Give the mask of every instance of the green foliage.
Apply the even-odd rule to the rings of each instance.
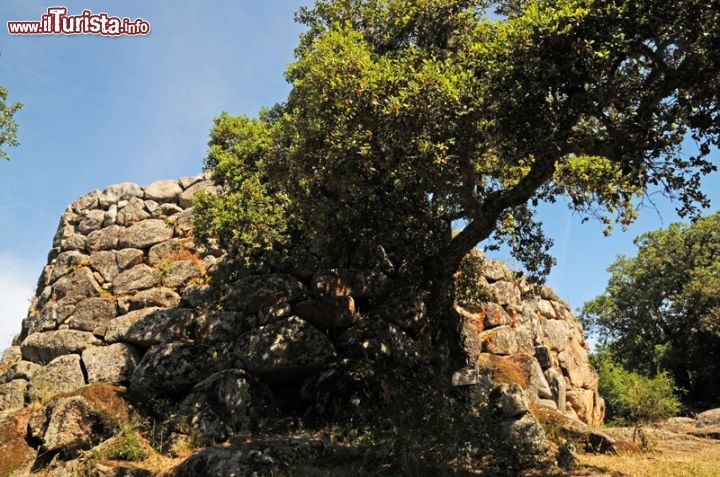
[[[3,147],[13,147],[18,146],[17,135],[18,126],[14,119],[14,114],[24,106],[19,102],[7,103],[8,93],[7,89],[0,86],[0,158],[10,159]]]
[[[455,296],[456,300],[462,303],[476,303],[488,301],[490,297],[489,291],[483,284],[483,271],[485,263],[485,259],[479,251],[474,251],[464,257],[460,264],[460,266],[455,278]]]
[[[592,358],[599,375],[599,391],[606,401],[608,419],[618,422],[628,422],[636,425],[660,421],[677,414],[680,404],[672,378],[666,373],[658,373],[652,378],[627,370],[613,360],[609,352],[600,352]]]
[[[716,168],[706,157],[720,134],[719,0],[680,2],[670,8],[661,0],[601,2],[590,0],[485,1],[481,0],[318,0],[313,7],[301,8],[296,18],[307,27],[286,76],[292,87],[286,102],[255,120],[221,115],[211,136],[211,148],[206,164],[223,187],[220,198],[200,197],[198,226],[203,237],[214,236],[244,252],[270,247],[291,224],[306,244],[341,263],[354,249],[369,241],[382,245],[405,274],[425,282],[450,281],[465,255],[482,241],[486,247],[506,242],[531,274],[542,278],[552,265],[547,238],[535,216],[535,206],[563,198],[574,212],[624,226],[635,220],[637,204],[651,187],[679,198],[681,214],[694,214],[707,202],[698,179]],[[689,158],[679,147],[689,134],[700,144],[700,153]],[[508,16],[489,21],[486,14],[492,6]],[[452,225],[466,224],[460,233],[451,235]]]
[[[720,365],[716,358],[720,350],[720,236],[720,212],[689,224],[675,223],[664,229],[645,234],[634,240],[638,248],[637,256],[630,258],[621,256],[610,266],[611,277],[604,293],[584,305],[582,316],[589,331],[596,334],[616,359],[629,368],[652,376],[658,369],[670,372],[678,386],[687,390],[689,401],[716,399],[720,386],[717,381]]]
[[[269,155],[273,152],[274,131],[276,127],[269,118],[253,119],[245,117],[231,117],[226,112],[215,118],[215,126],[211,132],[210,149],[205,160],[206,168],[212,170],[213,179],[224,191],[220,196],[199,192],[194,201],[195,208],[194,221],[196,235],[200,241],[206,243],[212,238],[217,238],[221,246],[235,251],[237,256],[247,260],[253,252],[271,249],[275,243],[283,240],[286,229],[286,212],[287,198],[268,179],[267,163]]]

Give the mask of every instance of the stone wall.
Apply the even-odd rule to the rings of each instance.
[[[551,407],[590,425],[600,425],[604,417],[604,401],[598,393],[598,375],[589,361],[588,349],[581,324],[566,302],[560,299],[551,288],[544,286],[538,290],[517,273],[512,271],[500,262],[487,259],[479,285],[489,290],[489,302],[456,304],[456,309],[463,318],[463,332],[470,368],[469,372],[471,382],[475,376],[491,375],[495,381],[520,383],[530,402]],[[468,380],[467,376],[460,374],[456,377],[459,381]]]
[[[323,371],[344,359],[417,359],[423,351],[404,324],[409,310],[394,310],[395,320],[375,320],[360,313],[363,302],[386,293],[392,285],[393,266],[380,250],[372,274],[353,269],[323,270],[312,254],[289,258],[281,269],[241,273],[230,286],[216,287],[210,282],[223,264],[222,253],[197,247],[192,236],[192,197],[197,190],[214,191],[214,185],[204,176],[159,181],[146,187],[125,183],[90,192],[76,200],[63,214],[27,317],[13,346],[5,351],[0,368],[0,412],[18,408],[93,384],[122,385],[141,398],[168,397],[185,404],[192,421],[212,441],[250,425],[236,420],[262,412],[271,400],[268,385],[304,382],[305,399]],[[456,310],[461,314],[469,367],[454,376],[457,385],[475,382],[482,376],[491,376],[495,381],[518,383],[529,401],[555,409],[591,425],[602,422],[605,405],[597,392],[597,375],[590,364],[581,326],[567,304],[546,287],[538,292],[500,262],[486,260],[480,285],[492,296],[489,302],[457,304]],[[201,405],[204,393],[230,383],[251,399],[217,404],[211,413]],[[47,422],[35,432],[40,443],[47,431]],[[241,414],[234,406],[248,407]]]

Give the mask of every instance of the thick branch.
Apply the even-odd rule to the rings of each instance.
[[[503,213],[507,210],[526,203],[542,185],[546,184],[553,176],[558,156],[549,155],[537,159],[526,176],[521,179],[515,186],[497,191],[489,195],[471,218],[470,223],[458,234],[451,241],[441,257],[443,276],[450,276],[457,270],[462,259],[469,252],[480,242],[488,238],[496,228],[497,222]]]

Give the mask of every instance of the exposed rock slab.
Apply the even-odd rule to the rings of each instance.
[[[83,266],[57,280],[54,285],[53,290],[56,296],[56,300],[65,304],[74,304],[90,297],[97,296],[100,288],[99,284],[95,279],[92,272],[88,267]]]
[[[26,439],[28,415],[27,409],[25,409],[0,418],[0,461],[0,475],[7,476],[12,476],[29,475],[32,465],[37,453],[36,449],[30,446]]]
[[[169,239],[173,238],[173,228],[160,219],[147,219],[132,225],[125,230],[119,241],[120,248],[131,248],[144,249]]]
[[[146,398],[188,391],[196,384],[214,373],[232,367],[232,362],[225,349],[185,343],[170,343],[152,347],[143,357],[131,378],[130,389],[134,394]]]
[[[275,467],[274,459],[260,451],[252,451],[230,448],[207,448],[193,454],[175,468],[171,475],[173,477],[195,477],[203,475],[211,476],[258,475],[276,475],[273,471]]]
[[[355,302],[351,296],[341,296],[337,297],[324,297],[317,299],[313,299],[297,303],[294,308],[298,316],[319,328],[348,328],[353,325],[356,318],[355,307]]]
[[[287,274],[270,274],[268,275],[255,275],[244,277],[234,282],[229,293],[224,300],[225,308],[229,310],[256,312],[262,308],[284,302],[296,302],[301,300],[306,296],[305,286],[297,279]]]
[[[273,408],[273,397],[268,388],[243,370],[230,369],[215,374],[195,385],[181,405],[181,415],[186,416],[186,426],[183,430],[186,434],[194,433],[199,442],[208,445],[224,441],[233,436],[250,435],[258,418],[268,415]]]
[[[53,360],[41,370],[36,373],[34,377],[30,380],[28,392],[30,399],[45,402],[57,394],[71,392],[85,385],[85,378],[81,368],[79,354],[59,356]]]
[[[235,366],[273,381],[297,381],[320,369],[336,357],[334,346],[327,336],[305,321],[294,316],[253,330],[237,340],[234,349],[234,354],[237,358]]]
[[[15,379],[4,384],[0,384],[0,411],[4,411],[21,408],[25,405],[25,399],[28,383],[26,380],[20,379]]]
[[[109,323],[105,338],[106,342],[123,342],[145,347],[172,341],[180,341],[188,337],[192,330],[195,315],[192,310],[180,308],[145,308],[122,316]]]
[[[74,330],[58,330],[39,333],[34,333],[29,336],[22,342],[21,347],[23,359],[34,362],[41,363],[47,363],[59,356],[82,352],[87,347],[101,344],[101,341],[90,332]]]
[[[133,346],[123,343],[116,343],[108,346],[102,346],[87,348],[82,354],[82,360],[86,368],[88,383],[102,383],[117,384],[127,382],[129,380],[142,357],[141,351]]]
[[[177,202],[178,198],[183,191],[177,180],[171,180],[167,179],[157,181],[145,187],[145,198],[160,202]]]
[[[73,330],[92,331],[99,326],[104,325],[110,320],[117,316],[117,305],[114,299],[95,297],[80,302],[75,308],[73,314],[65,321]]]
[[[152,288],[160,283],[160,271],[145,264],[139,264],[121,273],[115,277],[112,283],[112,288],[115,293],[120,294],[128,294],[138,291]]]
[[[346,357],[373,361],[388,360],[401,362],[406,361],[416,361],[421,355],[419,345],[403,331],[397,327],[383,320],[374,320],[360,323],[344,332],[337,341],[337,348],[341,355]]]

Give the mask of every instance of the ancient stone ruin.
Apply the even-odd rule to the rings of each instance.
[[[118,421],[130,412],[124,393],[142,400],[167,400],[180,403],[185,418],[173,426],[173,439],[189,435],[207,445],[252,432],[255,417],[271,415],[278,400],[301,400],[311,406],[332,367],[346,359],[413,360],[423,352],[408,332],[407,314],[399,313],[396,321],[380,321],[364,315],[362,305],[392,287],[393,265],[380,255],[377,267],[369,274],[356,269],[323,269],[319,258],[307,253],[302,257],[289,257],[282,269],[249,269],[225,287],[213,286],[213,278],[222,273],[223,251],[205,249],[192,241],[192,198],[197,190],[214,191],[216,186],[205,176],[159,181],[146,187],[125,183],[88,193],[71,204],[63,214],[32,303],[19,335],[4,353],[0,367],[0,455],[11,455],[0,466],[0,475],[15,475],[75,457],[77,452],[112,436]],[[605,406],[597,391],[598,377],[590,363],[581,325],[568,306],[547,286],[539,291],[498,261],[486,260],[480,285],[488,290],[490,301],[478,303],[457,303],[456,310],[461,314],[469,367],[454,376],[457,386],[475,382],[482,377],[519,386],[527,403],[558,411],[576,422],[593,426],[602,422]],[[189,457],[188,469],[209,455]]]

